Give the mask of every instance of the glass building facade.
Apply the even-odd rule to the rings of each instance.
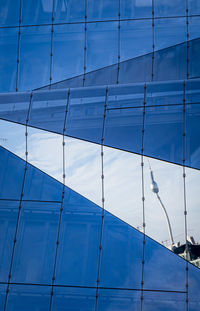
[[[32,310],[36,311],[89,310],[200,311],[200,231],[199,226],[200,142],[200,4],[198,0],[29,0],[1,0],[0,8],[0,173],[0,309],[5,311]]]

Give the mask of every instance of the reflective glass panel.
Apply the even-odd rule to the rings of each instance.
[[[1,0],[0,5],[0,25],[5,26],[16,26],[19,24],[20,8],[20,0],[15,0],[15,1],[13,4],[13,0]]]
[[[51,26],[37,26],[33,27],[25,27],[21,28],[20,52],[19,61],[19,91],[27,90],[31,90],[40,87],[49,83],[50,71],[50,59],[51,37]]]
[[[193,17],[189,17],[188,21],[189,25],[188,23],[189,38],[190,40],[195,39],[200,37],[200,16],[191,16]]]
[[[16,202],[7,200],[3,201],[4,200],[0,201],[0,281],[3,282],[7,282],[8,280],[8,276],[11,262],[11,258],[14,238],[16,227],[18,212],[19,202],[15,201]]]
[[[97,2],[94,0],[89,0],[91,1],[87,1],[87,20],[90,21],[96,21],[101,20],[99,21],[106,20],[116,20],[118,17],[119,8],[119,4],[117,0],[100,0]]]
[[[152,0],[147,0],[143,1],[137,0],[122,0],[124,1],[120,1],[120,15],[121,19],[143,18],[148,17],[152,17]]]
[[[104,85],[115,84],[117,80],[117,72],[118,68],[117,64],[109,66],[108,66],[104,68],[93,71],[90,72],[85,75],[85,82],[84,86],[89,86]]]
[[[101,208],[95,205],[95,204],[69,189],[65,190],[64,207],[60,231],[58,255],[57,260],[55,284],[59,284],[85,286],[95,286],[96,282],[98,266],[99,248],[101,229]]]
[[[100,287],[131,288],[140,288],[141,284],[142,270],[142,241],[143,237],[142,234],[122,221],[111,214],[105,211],[104,220],[103,231],[102,248],[99,284]]]
[[[22,184],[24,176],[24,174],[25,162],[8,151],[2,147],[0,147],[0,190],[1,188],[0,194],[0,198],[3,199],[20,199],[22,188]]]
[[[152,21],[150,20],[137,20],[133,21],[122,21],[120,24],[120,59],[121,61],[125,60],[146,54],[152,51],[153,38],[152,37]]]
[[[186,41],[186,18],[169,18],[171,19],[166,18],[168,19],[155,19],[154,24],[155,22],[155,30],[154,28],[155,34],[155,50],[157,50],[161,49],[181,43],[185,41]],[[176,31],[173,30],[176,29]]]
[[[194,39],[196,40],[189,41],[189,78],[199,78],[200,76],[200,66],[199,55],[200,43],[200,39]]]
[[[86,52],[87,56],[86,65],[87,72],[113,64],[117,63],[118,57],[118,22],[102,22],[100,23],[91,23],[87,24],[87,48]]]
[[[55,0],[54,3],[54,15],[55,23],[68,22],[79,22],[84,21],[85,17],[85,1],[81,0]]]
[[[196,79],[192,80],[188,80],[186,81],[185,94],[185,99],[186,103],[200,103],[200,79]],[[190,107],[189,104],[188,107]]]
[[[200,2],[196,0],[188,0],[188,3],[189,15],[195,15],[200,14]]]
[[[50,284],[53,274],[53,270],[55,258],[55,254],[57,234],[60,208],[60,204],[41,202],[24,202],[22,204],[22,209],[20,214],[20,218],[17,236],[17,241],[14,254],[12,274],[11,278],[12,282],[41,283]]]
[[[21,285],[10,285],[10,289],[8,297],[6,310],[17,310],[24,311],[28,310],[33,311],[47,311],[49,310],[50,298],[50,293],[51,289],[49,286],[45,286]]]
[[[172,1],[164,0],[155,0],[154,3],[155,17],[160,17],[179,16],[185,16],[186,14],[186,2],[181,0]]]
[[[192,311],[197,311],[199,310],[200,302],[199,294],[200,286],[200,271],[198,268],[191,264],[189,264],[188,269],[188,291],[189,301],[189,305]]]
[[[143,295],[144,297],[143,304],[143,310],[146,311],[160,310],[165,311],[171,310],[176,311],[181,311],[186,309],[186,294],[184,293],[179,293],[171,292],[173,293],[167,292],[147,292],[145,291]]]
[[[0,80],[0,91],[3,92],[14,92],[16,88],[17,68],[17,62],[18,40],[18,29],[16,28],[1,28],[0,31],[0,48],[1,52],[0,65],[0,73],[1,71]],[[9,6],[12,7],[12,5]]]
[[[53,43],[53,54],[52,75],[52,82],[60,81],[83,73],[84,69],[84,24],[68,24],[66,25],[58,25],[54,26]]]
[[[121,108],[122,109],[111,109],[106,111],[106,117],[104,135],[104,144],[108,146],[113,146],[116,148],[122,149],[138,153],[141,153],[142,137],[143,112],[143,108],[129,108],[125,109]]]
[[[49,24],[53,21],[52,20],[53,0],[36,0],[38,1],[33,0],[25,1],[27,0],[22,0],[22,24],[25,25],[32,25],[45,24]]]

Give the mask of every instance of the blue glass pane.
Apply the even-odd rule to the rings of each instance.
[[[189,78],[196,78],[200,77],[200,64],[199,55],[200,43],[200,39],[196,39],[196,40],[189,41]]]
[[[84,24],[68,24],[66,25],[58,25],[54,26],[53,49],[52,82],[55,82],[81,74],[84,70]]]
[[[146,109],[145,123],[144,146],[144,153],[145,155],[169,161],[182,164],[183,150],[183,106],[169,105],[171,106],[160,106],[150,107]]]
[[[169,48],[159,50],[154,53],[154,81],[175,80],[186,79],[187,71],[187,65],[186,61],[187,57],[187,43],[183,43]]]
[[[1,188],[0,194],[0,198],[3,199],[20,199],[22,188],[22,186],[24,175],[25,162],[11,153],[5,149],[1,147],[0,150],[0,190]]]
[[[57,261],[55,284],[75,285],[86,286],[95,286],[96,284],[98,265],[99,248],[101,229],[101,220],[102,222],[101,214],[102,212],[100,207],[71,190],[66,188],[64,203],[64,208],[62,218],[60,234],[60,239]]]
[[[189,34],[189,40],[195,39],[200,37],[200,16],[192,16],[191,18],[190,16],[188,20],[189,24],[188,28]]]
[[[134,152],[139,153],[141,152],[142,140],[142,132],[143,112],[143,108],[133,108],[125,109],[115,109],[107,110],[106,115],[105,127],[104,134],[104,144],[108,146],[113,146],[116,148],[122,149]]]
[[[70,103],[67,116],[66,125],[66,135],[100,143],[102,134],[103,124],[104,107],[105,101],[105,92],[106,94],[105,88],[101,88],[89,89],[85,89],[75,90],[71,92],[70,99]]]
[[[200,270],[196,267],[191,264],[189,264],[188,269],[188,287],[189,305],[189,310],[192,311],[198,311],[200,306],[200,299],[199,295],[200,287]]]
[[[167,82],[151,83],[147,84],[146,99],[146,104],[149,106],[155,105],[159,106],[162,105],[168,106],[167,105],[183,104],[184,92],[184,86],[183,81],[176,81],[170,82],[171,81]],[[148,109],[147,112],[149,111]]]
[[[118,66],[117,64],[115,65],[107,66],[107,67],[90,72],[85,75],[85,86],[92,86],[105,85],[116,84],[117,80],[117,76]]]
[[[154,3],[155,17],[160,17],[179,16],[185,16],[186,14],[186,1],[178,0],[174,1],[162,0],[155,0]]]
[[[199,139],[200,135],[200,104],[197,104],[189,105],[189,103],[186,107],[186,165],[188,165],[192,167],[200,169],[200,143]]]
[[[0,94],[0,117],[3,119],[20,123],[25,124],[28,113],[28,110],[30,102],[30,94],[26,93],[12,93],[10,94]]]
[[[157,19],[154,21],[155,25],[155,50],[157,50],[171,46],[181,43],[185,41],[186,41],[186,19],[184,16],[183,18]]]
[[[55,180],[36,168],[28,164],[26,176],[25,180],[24,193],[23,199],[26,200],[31,200],[50,201],[61,201],[62,193],[62,188],[63,188],[62,184]]]
[[[114,86],[110,86],[108,90],[107,105],[107,109],[114,108],[121,108],[138,107],[142,107],[144,103],[144,84],[142,83],[143,84],[125,85],[119,86],[121,85]]]
[[[186,103],[200,103],[200,79],[196,79],[192,80],[187,80],[186,82],[185,93],[185,97]]]
[[[143,295],[144,296],[143,303],[143,311],[153,311],[158,310],[167,311],[171,310],[176,311],[182,311],[186,309],[186,295],[185,293],[181,293],[159,292],[147,292],[145,291]]]
[[[8,287],[4,284],[0,284],[0,308],[2,311],[4,307],[4,303],[6,294],[6,287]]]
[[[65,113],[67,105],[68,90],[62,90],[56,91],[47,91],[37,92],[33,94],[32,102],[30,112],[29,121],[29,125],[59,133],[63,133],[64,123],[65,117]]]
[[[117,63],[118,59],[118,22],[102,22],[100,23],[92,23],[87,25],[87,51],[86,49],[87,56],[86,65],[87,72],[113,64]]]
[[[99,287],[132,288],[140,288],[141,284],[142,272],[142,240],[143,238],[142,234],[119,219],[112,215],[106,212],[104,218],[103,236],[102,243],[102,251],[100,271],[100,280]]]
[[[10,289],[9,291],[6,310],[11,311],[11,310],[20,311],[28,311],[26,310],[35,311],[49,311],[50,297],[51,288],[49,286],[45,286],[21,285],[10,285]]]
[[[15,26],[19,24],[20,8],[20,0],[15,0],[13,3],[13,0],[1,0],[0,5],[0,25],[5,26]]]
[[[68,287],[66,288],[58,287],[54,287],[54,292],[52,306],[52,310],[75,311],[82,310],[80,311],[85,311],[94,310],[95,308],[96,291],[95,289],[87,288],[72,288]]]
[[[144,262],[145,260],[144,269],[144,289],[157,290],[184,291],[185,291],[186,277],[186,261],[163,246],[159,244],[150,238],[146,237],[145,246],[145,255]]]
[[[19,202],[15,202],[4,200],[6,201],[0,201],[0,281],[3,282],[7,282],[8,280],[8,276],[10,267],[12,250],[13,246],[14,236],[16,228],[17,217],[18,213]]]
[[[68,22],[77,22],[84,21],[85,17],[85,1],[81,0],[56,0],[54,4],[54,15],[55,23]]]
[[[121,1],[120,2],[120,18],[123,19],[141,18],[150,17],[148,18],[152,17],[152,0],[139,1],[137,0],[123,0]]]
[[[100,289],[99,291],[98,302],[98,311],[102,311],[106,310],[113,311],[127,311],[140,310],[140,304],[141,306],[140,298],[141,294],[139,291],[121,290],[104,289]]]
[[[189,15],[195,15],[200,14],[200,2],[196,0],[188,0],[188,3]]]
[[[17,237],[17,241],[14,254],[12,274],[11,278],[12,282],[42,283],[49,284],[51,283],[55,258],[55,253],[58,227],[60,204],[40,202],[23,202],[21,211]]]
[[[121,22],[120,31],[120,59],[121,61],[125,60],[148,53],[152,51],[152,46],[153,42],[152,35],[152,21],[150,20],[137,20],[133,21],[123,21]]]
[[[124,84],[129,83],[140,82],[144,82],[151,81],[152,77],[152,54],[150,53],[145,55],[131,59],[127,61],[124,61],[120,63],[119,77],[119,83]]]
[[[73,78],[68,79],[55,83],[51,85],[51,89],[60,89],[69,88],[74,87],[72,88],[82,87],[83,85],[83,75],[78,76]],[[43,90],[44,89],[49,89],[49,86],[48,86],[44,88],[40,88]]]
[[[89,0],[91,1],[87,1],[87,20],[90,21],[114,20],[118,19],[119,6],[119,2],[116,0],[99,0],[97,1],[93,0]]]
[[[25,1],[27,0],[22,0],[22,25],[32,25],[45,24],[49,24],[53,21],[52,20],[53,0],[36,0],[38,1],[33,0]]]
[[[0,80],[0,92],[8,92],[15,91],[16,87],[17,67],[17,61],[18,39],[18,29],[16,28],[3,28],[1,29],[0,30],[0,48],[1,52],[0,65],[0,73],[1,71]]]
[[[19,63],[19,91],[34,89],[43,85],[48,84],[50,75],[50,58],[51,36],[51,26],[39,26],[37,27],[25,27],[21,28],[20,52]]]

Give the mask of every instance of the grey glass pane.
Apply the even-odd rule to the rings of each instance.
[[[90,21],[114,20],[118,19],[119,4],[118,0],[99,0],[97,1],[93,0],[89,0],[91,1],[87,1],[87,20]]]
[[[18,29],[16,28],[1,28],[0,31],[0,48],[1,52],[0,65],[0,73],[1,71],[0,80],[0,92],[8,92],[15,91],[16,87],[17,69],[17,62],[18,40]]]
[[[137,0],[124,0],[120,1],[120,15],[121,19],[144,18],[151,18],[152,16],[152,0],[139,1]]]
[[[55,21],[56,23],[67,22],[79,22],[84,21],[85,17],[85,1],[83,0],[57,0],[55,1],[54,2],[54,15]]]
[[[50,75],[50,59],[51,37],[51,26],[39,26],[37,27],[22,27],[21,31],[19,66],[19,91],[29,90],[48,84]]]
[[[65,25],[58,25],[54,26],[53,45],[53,55],[52,82],[55,82],[81,74],[84,70],[84,24],[69,24]]]
[[[152,34],[152,21],[150,20],[137,20],[133,21],[122,21],[120,25],[120,59],[121,61],[125,60],[151,52],[152,50],[153,39]]]
[[[52,20],[53,0],[36,0],[38,1],[33,0],[25,1],[27,0],[22,0],[22,19],[22,25],[32,25],[45,24],[49,24],[53,21]]]
[[[87,48],[86,52],[87,56],[86,67],[87,72],[90,71],[113,64],[117,63],[118,57],[118,22],[102,22],[100,23],[89,23],[87,26]]]

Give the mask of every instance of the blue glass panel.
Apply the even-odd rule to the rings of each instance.
[[[142,266],[142,241],[143,237],[141,233],[136,230],[109,213],[105,212],[104,221],[103,233],[102,246],[102,251],[100,271],[100,281],[99,286],[102,287],[129,288],[141,288]]]
[[[121,85],[114,86],[110,86],[108,90],[107,107],[107,109],[114,108],[122,108],[135,107],[139,107],[143,106],[144,102],[144,84],[142,83],[143,84],[125,85],[119,86]]]
[[[52,306],[52,310],[58,311],[57,310],[73,311],[77,310],[85,311],[94,310],[95,308],[96,291],[95,289],[87,288],[70,288],[54,287],[54,292]]]
[[[22,188],[22,186],[24,175],[25,162],[11,153],[5,149],[1,147],[0,150],[0,190],[1,188],[0,194],[0,198],[3,199],[20,199]]]
[[[57,261],[56,275],[55,284],[59,284],[85,286],[95,286],[96,282],[98,266],[99,246],[100,241],[101,223],[102,220],[101,215],[102,212],[100,207],[71,190],[66,188],[66,191],[64,201],[64,206],[59,241],[60,239]]]
[[[128,19],[139,18],[152,17],[152,0],[139,1],[137,0],[124,0],[120,1],[120,15],[121,19]]]
[[[185,291],[186,277],[186,261],[163,246],[159,244],[153,240],[147,237],[145,243],[145,255],[144,262],[145,260],[144,269],[144,289],[157,290],[184,291]],[[153,270],[153,275],[151,274]]]
[[[199,78],[200,76],[200,62],[199,57],[200,43],[200,39],[196,39],[196,40],[189,41],[189,78]]]
[[[178,0],[174,1],[162,0],[155,0],[154,3],[155,17],[160,17],[179,16],[185,16],[186,14],[186,1]]]
[[[183,148],[183,106],[169,105],[171,106],[158,106],[146,108],[145,126],[144,143],[144,153],[145,155],[169,161],[176,163],[182,163]]]
[[[124,61],[120,63],[119,77],[119,83],[124,84],[129,83],[151,81],[152,77],[152,55],[150,52],[149,54],[131,59],[127,61]]]
[[[116,148],[122,149],[134,152],[139,153],[141,152],[142,138],[142,132],[143,112],[143,108],[133,108],[125,109],[107,110],[106,115],[105,127],[104,136],[104,144],[108,146],[113,146]]]
[[[168,105],[183,104],[184,92],[184,86],[183,81],[175,81],[171,82],[166,81],[168,82],[151,83],[147,84],[146,99],[147,106],[156,105],[158,106],[163,105],[167,106]],[[149,111],[148,109],[147,112]]]
[[[14,4],[12,0],[1,0],[0,5],[0,25],[5,26],[15,26],[19,24],[20,8],[20,0],[15,0]]]
[[[83,75],[82,75],[72,78],[64,80],[60,82],[55,83],[51,85],[51,89],[61,89],[75,87],[75,88],[82,87],[83,85]],[[49,89],[48,85],[46,88],[47,89]],[[42,89],[43,91],[43,88]]]
[[[53,49],[53,55],[52,82],[55,82],[81,74],[84,70],[84,24],[69,24],[65,25],[58,25],[54,26]]]
[[[200,135],[200,104],[194,104],[192,105],[187,105],[186,108],[186,165],[188,165],[192,167],[200,169],[200,143],[199,139]]]
[[[159,292],[147,292],[145,291],[143,295],[144,297],[143,302],[143,306],[142,310],[145,311],[153,311],[158,310],[167,311],[171,310],[176,311],[182,311],[186,309],[186,295],[185,293],[181,293]]]
[[[50,58],[51,36],[51,26],[39,26],[37,27],[22,27],[21,30],[20,51],[19,64],[19,91],[34,89],[48,83],[50,75]]]
[[[36,0],[38,1],[33,0],[25,1],[27,0],[22,0],[22,25],[32,25],[45,24],[49,24],[53,21],[52,20],[53,0]]]
[[[12,250],[13,246],[14,236],[16,228],[17,217],[18,213],[19,202],[14,202],[6,200],[4,201],[0,201],[0,281],[3,282],[7,282],[8,280],[9,269],[10,267]]]
[[[62,184],[47,175],[41,171],[30,165],[28,165],[27,170],[25,181],[24,192],[23,200],[31,200],[50,201],[61,201],[62,193]]]
[[[98,311],[102,311],[106,310],[113,311],[125,311],[140,310],[140,304],[141,306],[140,298],[141,294],[139,291],[121,290],[100,289],[99,291],[98,302]]]
[[[118,22],[102,22],[100,23],[92,23],[87,25],[87,51],[86,49],[87,57],[87,62],[86,60],[87,68],[86,66],[87,72],[113,64],[117,63],[118,59]]]
[[[0,94],[0,117],[3,119],[16,122],[25,124],[28,113],[28,110],[30,102],[30,94],[26,93],[12,93],[10,94]]]
[[[185,93],[185,97],[186,103],[200,103],[200,79],[193,79],[195,80],[190,80],[186,81]]]
[[[4,307],[4,303],[6,294],[6,285],[4,284],[0,284],[0,308],[2,311]]]
[[[188,0],[188,3],[189,15],[195,15],[200,14],[200,2],[196,0]]]
[[[125,60],[148,53],[152,51],[152,46],[153,42],[152,35],[152,21],[150,20],[136,20],[134,21],[122,21],[120,27],[120,59],[121,61]]]
[[[157,19],[154,21],[155,25],[155,50],[157,50],[171,46],[181,43],[185,41],[186,41],[186,19],[184,16],[183,18]]]
[[[65,112],[67,105],[68,90],[62,90],[56,91],[42,91],[34,93],[31,106],[29,120],[29,125],[48,130],[59,133],[63,133],[64,122],[65,116]]]
[[[12,282],[42,283],[50,284],[52,279],[53,273],[57,235],[60,205],[55,203],[35,202],[23,202],[21,212],[18,230],[17,239],[14,256],[12,274],[11,278]]]
[[[187,65],[186,61],[187,57],[187,44],[185,43],[181,43],[183,44],[176,45],[172,47],[160,50],[161,51],[156,51],[154,55],[154,81],[175,80],[186,79],[187,71]]]
[[[195,39],[200,37],[200,16],[192,16],[191,18],[190,16],[188,20],[189,24],[188,30],[189,32],[189,40]]]
[[[191,264],[189,264],[188,269],[188,287],[189,305],[189,310],[192,311],[198,311],[200,306],[200,300],[199,296],[200,286],[200,270],[196,267]]]
[[[0,65],[0,73],[1,71],[0,80],[0,92],[8,92],[15,91],[16,87],[17,67],[17,61],[18,39],[18,29],[16,28],[3,28],[1,29],[0,30],[0,48],[1,52]]]
[[[118,19],[119,3],[117,0],[100,0],[98,1],[92,0],[88,1],[87,2],[87,20],[90,21],[114,20]]]
[[[71,92],[70,99],[70,103],[66,123],[66,135],[100,143],[102,134],[103,122],[104,107],[105,101],[105,92],[106,94],[105,88],[101,88],[89,89],[85,89],[75,90]]]
[[[30,310],[31,311],[49,311],[50,297],[50,293],[51,289],[49,286],[45,286],[21,285],[10,285],[10,289],[9,291],[6,310],[11,311],[11,310],[22,311]]]
[[[117,80],[117,74],[118,66],[117,64],[115,65],[107,66],[107,67],[90,72],[85,75],[85,86],[92,86],[105,85],[116,84]]]
[[[54,18],[56,23],[67,22],[79,22],[84,21],[85,17],[85,1],[81,0],[56,0],[54,4]]]

